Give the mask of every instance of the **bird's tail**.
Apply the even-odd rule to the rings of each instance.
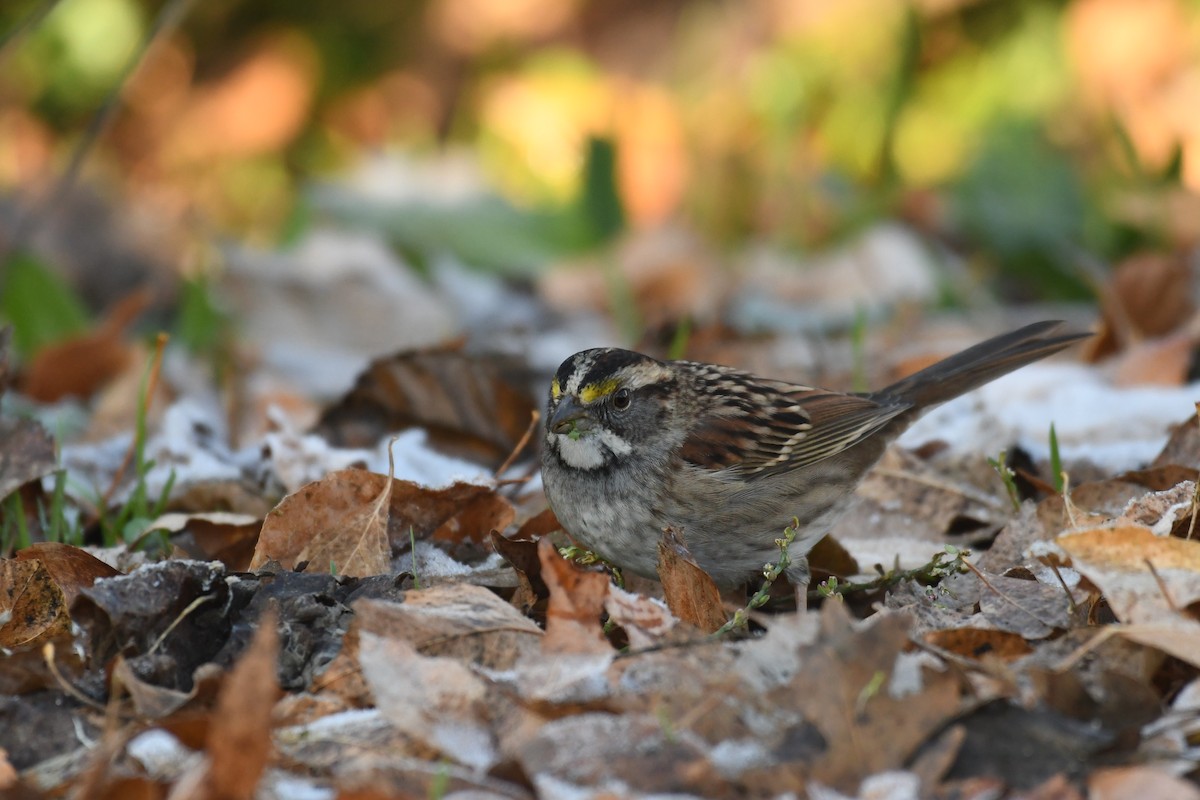
[[[1086,333],[1055,334],[1063,323],[1059,321],[1044,321],[989,339],[938,362],[875,393],[873,399],[911,404],[918,413],[955,398],[1000,376],[1057,352],[1090,335]]]

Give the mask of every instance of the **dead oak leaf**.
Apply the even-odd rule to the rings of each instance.
[[[899,614],[877,615],[869,626],[854,626],[840,603],[826,603],[822,612],[822,631],[817,643],[808,651],[802,667],[788,684],[770,692],[776,708],[794,709],[804,717],[806,754],[780,766],[795,782],[814,779],[845,791],[854,791],[864,777],[900,767],[960,708],[958,681],[948,673],[925,672],[921,691],[905,696],[893,696],[888,685],[896,659],[908,641],[909,618]]]

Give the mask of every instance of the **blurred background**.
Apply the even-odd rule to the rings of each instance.
[[[230,257],[223,242],[287,252],[324,224],[373,230],[421,276],[449,257],[467,269],[530,285],[560,311],[590,304],[616,314],[626,342],[685,318],[746,323],[785,315],[868,257],[881,266],[858,276],[866,294],[917,284],[924,305],[958,307],[990,302],[1103,301],[1114,268],[1176,277],[1187,272],[1200,228],[1200,4],[1186,0],[842,0],[481,0],[189,2],[185,0],[7,0],[0,8],[0,234],[4,287],[0,314],[16,324],[17,349],[24,353],[86,325],[142,284],[155,284],[159,323],[203,341],[206,282]],[[799,284],[790,302],[791,277],[811,268],[826,278]],[[865,299],[829,300],[851,319]],[[581,266],[599,255],[598,279],[580,279]],[[849,258],[814,264],[820,254],[841,252]],[[759,282],[757,295],[731,288]]]

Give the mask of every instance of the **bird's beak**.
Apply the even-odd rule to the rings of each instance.
[[[586,409],[578,404],[571,396],[564,396],[552,413],[547,422],[547,429],[556,434],[570,434],[576,432],[584,432],[591,429],[592,421]]]

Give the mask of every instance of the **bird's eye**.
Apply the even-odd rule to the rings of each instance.
[[[621,411],[628,409],[631,403],[630,393],[627,388],[621,388],[614,393],[612,397],[612,405],[616,410]]]

